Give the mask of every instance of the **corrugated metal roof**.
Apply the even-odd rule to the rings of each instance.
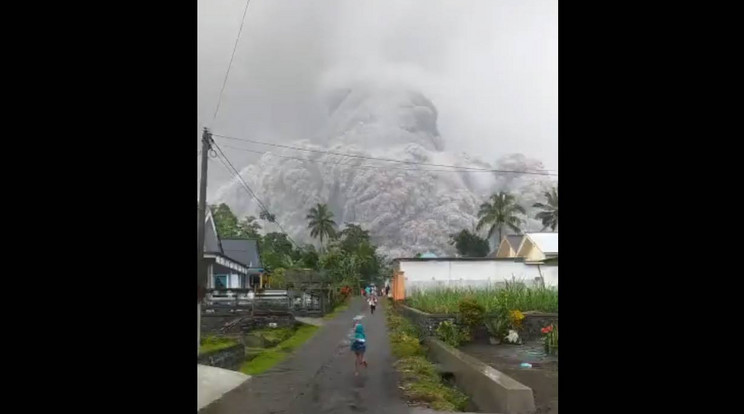
[[[528,233],[526,236],[530,238],[539,249],[545,254],[558,254],[558,233]]]

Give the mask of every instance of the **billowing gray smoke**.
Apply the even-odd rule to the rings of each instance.
[[[445,141],[437,129],[437,109],[429,99],[417,92],[403,89],[361,85],[334,93],[328,98],[330,118],[318,142],[294,142],[287,145],[322,151],[327,153],[305,152],[288,149],[277,149],[263,155],[258,162],[243,169],[241,175],[291,236],[300,243],[311,243],[306,218],[307,210],[317,203],[328,203],[338,224],[349,222],[357,223],[368,229],[381,252],[389,257],[409,257],[418,252],[430,251],[440,255],[454,255],[455,250],[449,243],[449,235],[464,228],[473,229],[476,223],[478,207],[491,193],[503,190],[513,192],[534,217],[530,207],[552,183],[548,176],[478,172],[445,172],[446,168],[385,162],[327,154],[333,152],[371,157],[468,167],[524,171],[543,170],[542,164],[518,154],[503,157],[494,163],[446,150]],[[257,204],[234,179],[216,192],[217,202],[225,202],[239,215],[259,215]],[[540,222],[528,218],[526,230],[536,231],[541,228]],[[278,230],[272,223],[264,226],[267,231]],[[446,144],[455,148],[456,143],[453,138]]]

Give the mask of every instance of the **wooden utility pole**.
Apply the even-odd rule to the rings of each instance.
[[[199,351],[200,343],[201,321],[200,322],[201,308],[201,303],[205,295],[205,285],[207,277],[206,266],[204,262],[204,243],[205,237],[206,205],[207,174],[208,158],[209,150],[211,150],[212,136],[210,131],[205,127],[202,137],[201,162],[201,171],[199,192],[198,211],[197,246],[197,285],[198,329],[197,341]]]

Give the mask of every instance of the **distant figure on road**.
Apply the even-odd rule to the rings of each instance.
[[[389,296],[390,287],[391,286],[387,285],[385,287],[385,295],[388,296]]]
[[[366,349],[366,337],[363,325],[357,321],[355,321],[354,331],[354,340],[351,345],[351,349],[355,354],[355,376],[359,376],[359,367],[362,366],[367,367],[367,362],[364,357]]]
[[[377,297],[374,295],[373,295],[369,297],[368,301],[371,313],[372,314],[374,314],[377,302]]]
[[[372,291],[370,287],[371,286],[366,286],[365,291],[366,295],[365,296],[369,297],[371,295],[371,291]]]

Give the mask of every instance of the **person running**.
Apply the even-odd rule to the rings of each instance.
[[[368,301],[371,313],[373,316],[376,307],[377,301],[377,297],[373,295],[372,297],[371,295]]]
[[[367,367],[367,362],[364,357],[366,349],[366,337],[363,325],[359,322],[355,320],[354,333],[354,339],[351,344],[351,349],[355,355],[355,376],[359,376],[359,367],[362,366]]]

